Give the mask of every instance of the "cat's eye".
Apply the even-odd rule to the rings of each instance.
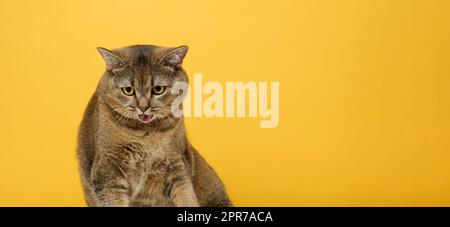
[[[123,93],[128,96],[132,96],[133,95],[135,91],[133,87],[123,87],[122,90]]]
[[[162,94],[165,90],[165,86],[161,86],[157,85],[158,86],[155,86],[152,88],[152,92],[157,95],[158,95]]]

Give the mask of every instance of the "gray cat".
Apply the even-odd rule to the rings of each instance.
[[[89,206],[232,206],[223,184],[214,171],[203,158],[190,144],[187,140],[183,117],[174,117],[170,108],[177,95],[170,93],[170,87],[177,82],[188,82],[187,76],[181,65],[189,47],[167,48],[149,45],[137,45],[118,49],[110,50],[102,48],[98,49],[106,63],[107,70],[102,77],[96,90],[88,105],[79,129],[77,153],[86,201]]]

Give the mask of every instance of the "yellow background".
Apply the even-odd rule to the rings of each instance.
[[[135,44],[154,44],[166,46],[189,45],[190,49],[184,65],[190,76],[197,72],[203,73],[203,81],[280,81],[280,125],[274,129],[260,129],[258,119],[187,119],[189,138],[222,177],[235,204],[239,206],[373,206],[450,205],[450,2],[445,0],[395,0],[221,1],[40,1],[0,0],[0,73],[1,77],[0,148],[0,205],[43,206],[84,206],[75,155],[76,133],[85,107],[105,67],[95,47],[115,48]]]

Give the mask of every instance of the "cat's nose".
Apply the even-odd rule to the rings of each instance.
[[[146,106],[138,106],[138,108],[142,113],[146,113],[144,112],[150,107]]]
[[[149,107],[149,105],[148,100],[143,97],[142,97],[138,100],[137,105],[137,106],[142,113],[146,113],[145,112]]]

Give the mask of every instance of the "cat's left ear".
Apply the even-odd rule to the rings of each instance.
[[[97,49],[102,56],[106,64],[107,70],[112,71],[116,70],[117,69],[125,67],[126,65],[125,61],[111,51],[107,49],[100,47],[97,48]]]
[[[184,45],[173,49],[171,50],[167,53],[161,58],[160,63],[161,64],[165,66],[168,66],[176,68],[180,68],[184,58],[186,55],[189,47]]]

